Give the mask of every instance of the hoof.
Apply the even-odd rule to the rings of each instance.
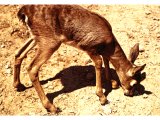
[[[60,112],[62,111],[58,108],[57,108],[53,105],[51,105],[50,108],[46,108],[47,110],[47,112],[49,112],[55,115],[56,115]]]
[[[23,84],[19,83],[21,84],[19,84],[16,86],[14,86],[15,90],[19,92],[21,92],[27,89],[26,88]]]
[[[101,105],[104,105],[108,103],[108,101],[106,97],[104,96],[103,96],[99,98]]]

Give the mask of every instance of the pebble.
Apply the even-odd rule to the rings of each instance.
[[[7,62],[5,66],[5,70],[6,68],[5,72],[6,74],[11,75],[12,74],[11,63],[9,62]]]
[[[11,75],[12,71],[12,69],[6,69],[5,73]]]
[[[160,18],[154,17],[153,20],[158,21],[160,21]]]
[[[26,94],[24,92],[20,95],[25,96]]]
[[[11,63],[9,62],[7,62],[5,66],[6,69],[11,68]]]
[[[1,48],[5,48],[5,45],[1,45]]]
[[[145,50],[143,45],[140,45],[139,48],[139,52],[144,52]]]
[[[150,15],[152,13],[150,11],[146,11],[145,13],[146,15]]]
[[[158,33],[157,36],[157,38],[160,38],[160,33]]]
[[[150,57],[146,54],[144,54],[144,57],[146,58]]]
[[[4,110],[4,106],[0,106],[0,111],[3,111]]]
[[[114,98],[116,99],[114,100],[119,102],[120,100],[120,98]]]

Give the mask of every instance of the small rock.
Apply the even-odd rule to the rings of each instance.
[[[152,13],[150,11],[146,11],[145,13],[146,15],[150,15]]]
[[[5,48],[5,45],[1,45],[1,48]]]
[[[160,21],[160,18],[154,17],[153,20],[158,21]]]
[[[120,101],[120,99],[118,98],[115,99],[116,101]]]
[[[11,63],[9,62],[7,62],[5,66],[6,69],[11,68]]]
[[[150,57],[146,54],[143,56],[146,58]]]
[[[0,111],[3,111],[4,110],[4,106],[0,106]]]
[[[25,95],[24,91],[21,95],[24,96],[25,96]]]
[[[11,75],[12,73],[12,69],[6,69],[5,73]]]
[[[160,38],[160,33],[157,33],[157,38]]]
[[[140,45],[139,50],[139,52],[144,52],[145,50],[143,45]]]

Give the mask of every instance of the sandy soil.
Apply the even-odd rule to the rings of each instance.
[[[146,79],[141,84],[145,89],[144,94],[132,97],[127,97],[123,95],[122,88],[112,90],[108,96],[110,103],[104,106],[100,105],[98,98],[95,94],[95,73],[92,61],[87,55],[87,54],[70,46],[62,45],[59,50],[55,52],[49,61],[43,65],[40,71],[40,81],[49,99],[53,101],[55,105],[61,109],[61,112],[57,115],[130,115],[160,115],[160,59],[160,6],[150,5],[83,5],[83,7],[96,12],[105,17],[109,21],[112,26],[114,33],[125,52],[128,56],[131,47],[136,43],[140,43],[140,48],[145,52],[141,52],[136,62],[137,65],[148,64],[143,72],[146,72]],[[12,86],[13,78],[13,67],[15,51],[22,46],[25,41],[29,36],[27,31],[18,20],[16,14],[20,7],[21,6],[2,6],[1,4],[0,9],[0,77],[0,115],[52,115],[44,109],[29,79],[26,69],[29,63],[34,56],[36,48],[32,50],[22,64],[21,77],[22,83],[28,88],[22,92],[15,91]],[[104,84],[106,84],[104,79]]]

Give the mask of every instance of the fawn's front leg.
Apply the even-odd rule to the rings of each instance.
[[[20,74],[21,64],[23,60],[26,56],[26,55],[35,45],[35,40],[31,38],[32,39],[28,39],[26,43],[19,49],[15,55],[14,71],[14,74],[13,87],[17,89],[17,91],[21,91],[25,90],[25,87],[22,83],[21,85],[20,78]]]
[[[95,64],[96,79],[96,94],[99,98],[100,102],[102,105],[106,104],[107,100],[107,99],[103,92],[102,85],[102,79],[101,75],[102,69],[102,59],[100,55],[96,55],[94,54],[88,53],[90,57],[93,61]]]

